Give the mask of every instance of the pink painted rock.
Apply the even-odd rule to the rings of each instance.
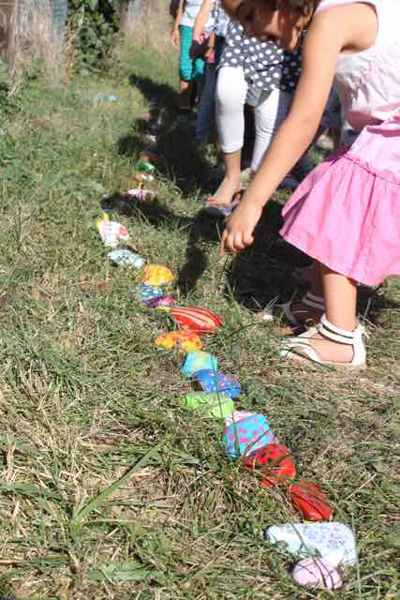
[[[342,585],[342,580],[336,568],[326,561],[322,559],[312,558],[308,558],[302,560],[296,564],[291,575],[298,584],[316,589],[339,589]]]

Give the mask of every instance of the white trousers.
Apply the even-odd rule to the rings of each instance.
[[[241,150],[244,140],[244,107],[248,90],[248,85],[245,79],[243,69],[239,67],[222,67],[218,74],[216,89],[216,121],[222,152],[231,153]],[[287,116],[293,99],[293,94],[276,89],[271,91],[263,91],[255,108],[255,140],[251,168],[255,172],[262,162],[272,140],[278,129]]]

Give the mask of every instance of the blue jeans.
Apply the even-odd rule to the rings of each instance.
[[[197,112],[195,139],[196,143],[200,144],[209,141],[215,120],[215,94],[218,64],[221,56],[224,42],[223,38],[217,37],[215,45],[215,62],[212,64],[206,64],[205,71],[205,78],[202,92]]]

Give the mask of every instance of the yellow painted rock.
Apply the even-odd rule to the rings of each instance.
[[[160,286],[168,284],[173,281],[174,277],[171,271],[166,267],[161,265],[155,264],[150,264],[145,268],[144,273],[144,283],[147,285]]]

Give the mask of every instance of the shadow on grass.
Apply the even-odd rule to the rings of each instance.
[[[293,297],[299,298],[304,294],[308,286],[299,284],[292,276],[293,268],[302,267],[312,264],[310,258],[298,249],[286,243],[279,237],[278,232],[282,224],[281,211],[281,204],[271,200],[264,211],[263,216],[255,231],[255,239],[253,245],[247,250],[235,256],[228,273],[226,292],[247,308],[256,311],[260,311],[268,305],[277,301],[282,302],[288,301]],[[380,287],[374,288],[361,285],[358,288],[358,313],[375,325],[384,325],[386,310],[400,309],[400,303],[391,300],[383,294]]]
[[[157,82],[141,75],[131,75],[130,80],[131,84],[139,89],[148,100],[150,106],[149,121],[142,119],[136,119],[129,133],[118,141],[119,153],[136,160],[139,154],[146,149],[146,142],[142,137],[150,132],[149,124],[158,125],[157,144],[150,149],[160,156],[160,161],[157,166],[160,175],[169,180],[174,181],[183,194],[188,196],[198,191],[199,186],[206,192],[211,191],[209,179],[210,173],[210,164],[205,160],[194,141],[195,126],[194,122],[180,122],[177,113],[178,98],[175,90],[167,84]]]
[[[221,234],[221,223],[212,220],[201,212],[194,217],[178,216],[162,204],[156,198],[149,202],[139,202],[128,196],[117,192],[102,199],[101,204],[102,210],[113,211],[133,219],[143,219],[154,226],[174,230],[178,228],[186,229],[188,233],[185,255],[185,263],[178,274],[177,287],[183,297],[195,290],[197,282],[204,272],[208,265],[208,259],[207,254],[202,246],[203,242],[218,242]]]

